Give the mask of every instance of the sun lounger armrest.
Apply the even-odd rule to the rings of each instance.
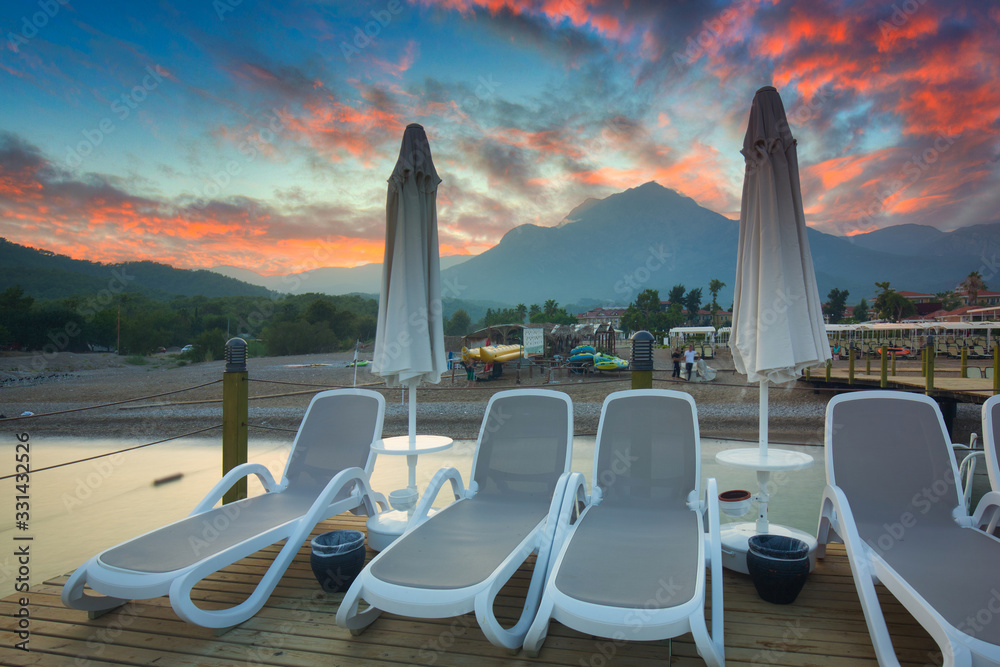
[[[330,516],[332,505],[334,514],[341,512],[335,506],[343,507],[350,502],[333,502],[343,489],[353,484],[356,493],[361,493],[360,501],[365,504],[371,515],[375,510],[375,494],[369,485],[367,473],[361,467],[350,467],[339,472],[328,482],[307,511],[292,525],[283,545],[268,567],[257,586],[246,600],[232,607],[223,609],[201,609],[191,600],[191,591],[198,582],[228,564],[220,558],[206,558],[185,572],[171,583],[169,595],[175,612],[186,621],[207,627],[220,628],[233,626],[247,620],[263,606],[285,571],[309,536],[316,524]]]
[[[888,667],[899,667],[875,588],[875,584],[878,580],[873,559],[879,558],[868,544],[861,539],[849,502],[844,491],[837,486],[827,484],[824,490],[821,508],[820,528],[821,544],[826,544],[829,540],[825,533],[827,529],[833,531],[845,544],[853,578],[859,596],[871,639],[880,665]],[[824,529],[823,522],[828,520],[828,527]]]
[[[557,482],[546,520],[545,528],[546,536],[543,542],[546,548],[539,551],[539,556],[545,555],[545,562],[536,561],[536,567],[542,566],[546,568],[546,578],[549,569],[554,563],[554,557],[559,551],[573,526],[591,502],[586,493],[586,481],[582,473],[569,471],[561,474]]]
[[[711,589],[712,599],[712,609],[720,611],[712,613],[711,626],[711,639],[721,658],[725,656],[723,611],[724,603],[721,540],[720,511],[717,481],[713,476],[706,480],[705,510],[707,515],[709,541],[706,551],[712,579]]]
[[[550,567],[554,564],[554,557],[561,549],[570,532],[571,527],[577,522],[584,512],[592,503],[592,497],[588,497],[586,493],[586,481],[582,473],[576,472],[569,472],[561,474],[556,487],[556,495],[551,506],[546,525],[546,531],[551,534]],[[595,496],[600,494],[599,486],[594,488]]]
[[[982,529],[984,525],[987,525],[986,532],[991,534],[996,530],[998,522],[1000,519],[1000,493],[994,491],[990,491],[985,494],[980,501],[970,521],[971,527]]]
[[[470,495],[465,488],[460,472],[455,467],[447,467],[438,470],[428,485],[415,509],[413,514],[408,523],[407,530],[412,529],[426,521],[433,504],[444,484],[450,480],[455,501],[466,498]]]
[[[191,512],[189,516],[200,514],[213,508],[222,498],[225,493],[239,480],[251,474],[256,475],[267,493],[280,490],[271,473],[266,467],[258,463],[244,463],[230,470],[208,493]]]

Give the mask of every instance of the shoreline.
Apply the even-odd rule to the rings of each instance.
[[[217,361],[178,366],[175,355],[154,355],[146,365],[133,366],[112,354],[59,354],[46,367],[27,377],[13,369],[31,355],[1,354],[0,363],[0,424],[35,436],[116,438],[153,441],[221,424],[221,384],[225,363]],[[607,394],[632,387],[629,373],[596,373],[584,380],[572,375],[550,383],[542,372],[521,370],[519,386],[516,372],[509,368],[502,378],[465,389],[464,375],[446,373],[439,384],[422,384],[417,391],[417,430],[462,439],[476,439],[489,396],[497,391],[519,387],[547,388],[568,393],[574,402],[574,432],[579,435],[596,434],[602,402]],[[354,352],[328,354],[248,359],[250,437],[292,438],[313,393],[334,386],[352,386],[355,369],[347,366]],[[735,372],[726,349],[708,364],[719,371],[716,381],[705,383],[670,380],[669,350],[655,350],[654,387],[683,391],[693,395],[698,409],[700,433],[705,437],[757,442],[758,387]],[[769,433],[772,443],[822,445],[826,403],[834,392],[814,390],[800,382],[771,387],[769,411]],[[357,373],[358,385],[381,392],[386,399],[385,436],[404,435],[407,429],[407,411],[400,388],[390,388],[363,367]],[[955,441],[967,443],[970,432],[980,432],[978,405],[961,405],[955,426]],[[11,420],[23,412],[62,414]],[[217,428],[198,437],[221,437]],[[122,401],[117,405],[83,410],[79,409]]]

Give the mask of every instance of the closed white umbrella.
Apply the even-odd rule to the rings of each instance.
[[[805,541],[813,552],[816,542],[812,536],[792,528],[768,525],[768,483],[771,472],[806,468],[814,463],[812,457],[800,452],[768,448],[768,383],[793,381],[802,369],[823,363],[830,355],[820,301],[808,242],[802,204],[795,145],[779,95],[773,86],[758,89],[753,101],[742,151],[746,165],[742,202],[732,330],[730,343],[736,371],[760,383],[759,448],[727,450],[718,454],[717,461],[734,467],[757,470],[759,489],[756,496],[758,513],[755,524],[742,523],[728,524],[722,536],[723,544],[733,552],[746,552],[750,535],[776,533]],[[745,560],[732,562],[732,568],[747,572]]]
[[[791,134],[782,102],[775,88],[768,86],[758,90],[753,100],[742,152],[745,158],[746,168],[742,199],[731,345],[736,370],[752,381],[760,381],[760,449],[767,454],[767,388],[769,382],[786,382],[796,379],[802,369],[825,363],[830,356],[822,311],[807,235],[801,197],[795,141]]]
[[[434,167],[427,137],[421,124],[410,124],[405,129],[398,159],[388,183],[386,211],[386,240],[372,372],[384,378],[387,386],[406,386],[409,391],[408,435],[411,448],[416,446],[416,388],[420,382],[438,383],[447,366],[444,348],[436,206],[436,193],[440,180]],[[415,490],[415,457],[411,458],[409,486]]]

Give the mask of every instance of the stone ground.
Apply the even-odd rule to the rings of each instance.
[[[26,430],[35,435],[120,438],[154,440],[221,424],[223,361],[182,364],[175,352],[150,356],[139,366],[111,353],[61,353],[49,359],[37,355],[0,352],[0,423],[11,430]],[[611,392],[631,388],[631,373],[600,372],[584,376],[522,368],[518,385],[517,371],[508,363],[502,378],[467,389],[462,369],[446,374],[439,385],[422,385],[418,390],[418,431],[460,438],[476,438],[488,397],[497,391],[517,387],[543,387],[567,392],[573,398],[575,433],[596,434],[602,400]],[[250,437],[289,437],[300,421],[312,393],[328,387],[353,385],[355,369],[347,367],[353,352],[282,357],[253,358],[248,361],[250,384]],[[757,440],[758,388],[735,372],[727,349],[708,363],[720,373],[711,384],[671,381],[668,350],[655,350],[654,386],[689,392],[697,402],[702,435],[712,437]],[[770,389],[770,441],[821,445],[823,438],[823,416],[831,391],[816,391],[801,381]],[[357,370],[357,384],[379,390],[388,398],[384,435],[397,435],[406,433],[407,415],[401,389],[389,389],[365,367]],[[969,431],[980,431],[978,406],[960,406],[954,437],[958,442],[967,442]],[[35,413],[34,417],[10,420],[27,411]],[[939,362],[939,372],[946,372],[947,360]],[[628,358],[628,348],[617,353]],[[81,410],[98,404],[106,407]]]

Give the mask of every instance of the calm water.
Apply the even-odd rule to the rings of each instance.
[[[13,593],[17,567],[13,554],[14,536],[31,536],[31,585],[73,570],[101,550],[186,515],[221,476],[221,454],[219,440],[186,439],[31,474],[30,487],[30,515],[28,531],[14,529],[15,479],[0,480],[0,493],[10,518],[0,536],[0,596]],[[815,533],[824,480],[823,448],[780,446],[784,449],[801,450],[815,457],[815,465],[807,470],[773,474],[770,520]],[[115,440],[81,440],[40,437],[31,439],[31,469],[35,469],[113,451],[144,443]],[[715,455],[719,450],[753,444],[703,439],[702,477],[717,477],[720,491],[737,488],[754,491],[757,485],[755,472],[725,468],[715,463]],[[418,486],[423,489],[440,466],[455,466],[468,481],[475,441],[457,441],[451,450],[420,456],[417,474]],[[406,485],[407,473],[405,456],[382,456],[376,461],[372,487],[384,493]],[[279,480],[290,446],[290,441],[255,441],[250,443],[248,460],[264,464]],[[574,440],[573,469],[584,473],[590,483],[595,438],[579,437]],[[6,461],[14,460],[14,442],[12,437],[0,446]],[[182,472],[182,479],[154,487],[153,480]],[[255,477],[248,480],[251,496],[263,491]],[[448,502],[447,492],[443,490],[437,504]],[[738,520],[752,520],[752,514]]]

